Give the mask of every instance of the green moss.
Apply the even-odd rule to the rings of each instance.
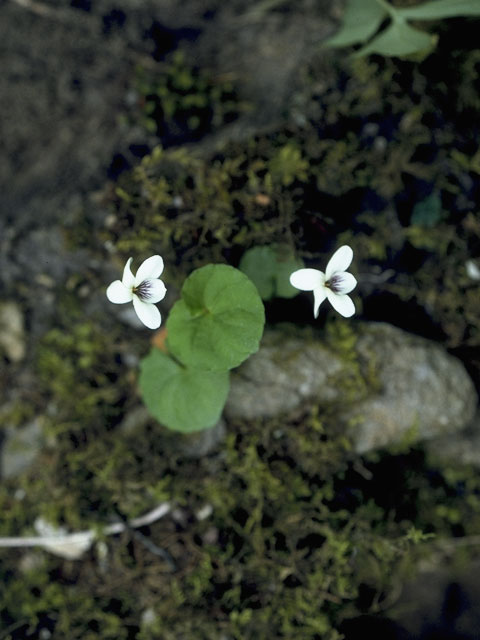
[[[391,499],[387,505],[373,493],[382,483],[365,482],[347,462],[348,450],[342,442],[328,437],[330,417],[313,410],[286,424],[275,420],[233,424],[221,451],[201,460],[187,460],[176,451],[172,437],[147,425],[128,435],[120,433],[88,442],[77,462],[90,473],[84,478],[68,456],[68,477],[59,473],[58,461],[43,466],[55,477],[40,476],[37,490],[31,478],[28,492],[41,503],[54,502],[57,510],[77,512],[77,519],[69,515],[65,520],[82,529],[92,520],[108,521],[107,509],[133,516],[164,499],[180,505],[181,515],[176,523],[168,516],[151,527],[148,536],[152,543],[168,550],[176,565],[175,572],[139,542],[126,536],[106,539],[108,581],[98,577],[99,566],[94,554],[72,565],[38,551],[45,560],[33,571],[8,581],[1,602],[4,620],[54,618],[61,638],[70,623],[73,637],[99,637],[175,638],[192,634],[205,640],[225,632],[235,638],[339,638],[337,628],[342,619],[369,608],[395,585],[432,543],[423,539],[422,530],[436,533],[449,536],[460,524],[473,532],[480,514],[479,478],[460,469],[448,471],[433,491],[423,458],[417,454],[403,464],[404,476],[390,478]],[[377,454],[365,462],[365,474],[381,474],[389,458]],[[140,630],[140,614],[148,608],[154,610],[154,621]],[[362,602],[360,587],[367,584],[375,595],[370,604]],[[212,506],[212,515],[200,521],[194,515],[205,503]],[[67,618],[75,600],[82,602],[73,617]],[[460,494],[459,485],[471,496],[467,502]],[[68,483],[68,491],[60,492],[57,484]],[[5,516],[13,508],[5,501]],[[18,555],[11,553],[11,562],[18,563]],[[98,511],[88,518],[88,509]]]
[[[274,180],[279,180],[281,184],[287,187],[294,183],[295,180],[306,182],[307,178],[308,163],[306,159],[302,158],[301,151],[291,141],[279,149],[271,159],[268,166]]]
[[[60,638],[65,632],[72,601],[82,600],[79,616],[70,617],[71,637],[88,637],[127,637],[127,620],[131,620],[139,638],[173,638],[194,633],[196,638],[215,638],[222,629],[237,639],[280,637],[338,638],[337,625],[349,611],[354,611],[361,581],[370,580],[380,589],[388,588],[393,570],[409,551],[395,527],[383,522],[382,511],[371,502],[352,510],[332,506],[347,469],[348,443],[328,436],[334,416],[320,415],[315,408],[287,423],[276,420],[232,424],[221,453],[198,461],[183,459],[172,435],[148,424],[130,433],[100,431],[97,421],[104,415],[101,402],[87,406],[89,425],[81,421],[82,435],[73,449],[67,441],[78,434],[71,416],[80,421],[78,398],[71,396],[74,387],[102,368],[99,359],[93,356],[92,343],[99,349],[102,335],[82,325],[71,327],[71,335],[58,331],[48,334],[39,353],[39,370],[43,380],[50,379],[61,413],[71,417],[56,434],[57,444],[21,482],[28,497],[30,519],[40,513],[50,521],[78,530],[105,522],[117,511],[130,518],[166,499],[180,506],[185,514],[184,524],[177,528],[169,517],[151,528],[149,539],[160,547],[166,547],[178,568],[175,573],[136,540],[133,551],[126,546],[126,539],[107,539],[107,564],[119,573],[120,589],[110,573],[108,582],[98,581],[98,566],[94,555],[78,564],[85,567],[73,583],[69,577],[69,563],[47,556],[47,564],[10,582],[1,606],[5,621],[27,619],[32,625],[43,616],[54,617]],[[353,364],[354,337],[343,323],[329,328],[329,333]],[[30,524],[18,517],[14,504],[3,498],[10,530]],[[151,627],[139,631],[141,610],[152,607],[156,617]],[[212,506],[212,516],[198,521],[193,514],[206,503]],[[64,353],[62,366],[52,355],[60,346]],[[69,360],[83,362],[78,372]],[[54,377],[60,376],[67,387],[62,387]],[[52,570],[57,578],[52,582],[48,576]]]
[[[12,635],[5,635],[5,638],[17,638],[19,631],[30,634],[48,628],[51,624],[50,620],[55,620],[55,635],[59,638],[70,638],[74,640],[92,640],[100,638],[107,640],[125,640],[130,637],[131,624],[128,619],[128,609],[119,607],[115,613],[115,602],[112,598],[90,593],[83,587],[68,586],[59,580],[55,582],[49,580],[48,569],[54,569],[55,563],[46,559],[43,563],[41,557],[36,557],[37,567],[23,572],[20,578],[7,580],[1,587],[0,598],[4,607],[4,616],[2,629],[5,633],[11,625]],[[16,622],[9,625],[7,615]],[[133,594],[127,599],[133,602]],[[123,598],[128,594],[122,592]]]
[[[105,428],[105,419],[112,418],[115,413],[114,406],[121,396],[122,388],[113,384],[111,380],[114,355],[112,348],[105,336],[94,322],[86,321],[72,325],[67,329],[52,329],[42,340],[37,351],[37,370],[40,381],[48,390],[57,404],[57,418],[51,422],[54,435],[58,436],[67,429],[84,429],[96,416],[103,426],[90,424],[88,429]],[[109,352],[112,358],[110,363],[107,356]]]
[[[136,88],[139,94],[140,112],[140,123],[150,132],[177,142],[186,136],[194,137],[205,133],[237,118],[240,113],[246,110],[246,106],[238,101],[233,84],[227,76],[215,77],[206,71],[188,63],[185,53],[178,49],[167,61],[159,65],[154,69],[137,67]]]
[[[360,361],[356,349],[356,345],[361,327],[355,327],[352,323],[337,317],[332,317],[327,323],[325,330],[325,338],[326,342],[345,364],[341,372],[336,378],[335,384],[342,392],[341,399],[342,407],[346,404],[353,404],[376,392],[379,388],[380,384],[378,377],[376,358],[364,359]]]
[[[192,150],[163,150],[159,147],[143,160],[140,166],[122,177],[116,191],[115,207],[117,222],[103,238],[114,243],[123,255],[147,254],[159,248],[181,280],[186,271],[206,263],[227,261],[236,264],[241,253],[250,246],[278,242],[292,243],[292,232],[297,249],[305,251],[311,238],[298,231],[299,221],[312,214],[324,225],[343,215],[340,201],[338,210],[317,211],[312,198],[312,189],[341,198],[358,189],[372,189],[381,197],[392,199],[403,190],[405,175],[436,181],[439,171],[435,166],[411,161],[416,148],[432,142],[431,128],[424,120],[432,104],[428,102],[412,105],[410,97],[403,93],[395,62],[373,63],[363,59],[354,62],[348,70],[338,70],[339,84],[346,83],[345,91],[333,87],[318,98],[315,94],[315,66],[310,70],[311,93],[304,127],[288,125],[283,130],[239,143],[226,144],[218,154],[208,157]],[[372,134],[365,134],[363,128],[370,120],[373,127],[387,117],[399,122],[389,139],[380,135],[380,127]],[[451,144],[454,138],[446,136],[445,143]],[[380,256],[381,247],[376,247],[375,254]]]
[[[24,424],[32,419],[36,414],[34,404],[28,404],[22,401],[15,401],[12,403],[1,409],[0,416],[0,429],[8,427],[20,427]]]

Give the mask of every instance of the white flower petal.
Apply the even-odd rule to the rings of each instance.
[[[329,261],[326,268],[325,276],[328,281],[332,275],[337,272],[343,272],[347,270],[351,263],[353,258],[353,250],[347,245],[342,245],[333,255]]]
[[[479,268],[473,260],[468,260],[465,265],[466,266],[466,270],[468,277],[472,279],[477,281],[480,280],[480,270]]]
[[[342,295],[350,293],[357,285],[357,281],[355,277],[351,274],[347,272],[341,272],[334,275],[336,287],[335,293]]]
[[[160,276],[163,271],[164,265],[162,257],[159,255],[154,255],[144,261],[140,266],[136,274],[135,281],[135,286],[138,286],[142,282],[147,279],[156,279]]]
[[[327,296],[327,291],[324,287],[320,287],[313,290],[314,297],[314,317],[317,318],[320,304],[324,301]]]
[[[156,279],[147,279],[142,282],[141,288],[146,292],[141,296],[142,301],[149,303],[155,304],[162,300],[166,294],[166,289],[165,285],[162,280]]]
[[[159,311],[157,307],[150,303],[146,302],[142,302],[138,297],[134,295],[133,298],[133,303],[136,314],[144,325],[151,329],[156,329],[160,327],[161,323],[161,316]]]
[[[290,283],[296,288],[303,291],[311,291],[324,285],[325,279],[323,272],[310,268],[305,268],[293,272],[290,276]]]
[[[131,271],[130,266],[133,258],[129,258],[124,268],[124,270],[122,280],[124,286],[130,289],[134,286],[135,280],[135,279]]]
[[[106,295],[110,302],[117,304],[121,304],[126,303],[132,301],[133,297],[132,291],[123,284],[120,280],[116,280],[109,285],[106,291]]]
[[[353,302],[348,295],[341,295],[333,293],[331,290],[327,290],[327,297],[329,301],[332,305],[334,309],[344,317],[351,317],[355,312],[355,307]]]

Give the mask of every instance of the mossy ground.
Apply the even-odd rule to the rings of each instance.
[[[42,551],[3,551],[0,617],[4,638],[40,638],[42,629],[51,630],[57,639],[157,639],[340,638],[341,621],[360,612],[379,611],[396,584],[445,538],[474,535],[480,528],[480,478],[472,468],[440,467],[418,448],[376,454],[352,463],[348,441],[337,434],[334,414],[306,406],[303,415],[249,423],[229,423],[227,440],[200,461],[183,457],[177,443],[183,438],[149,422],[125,432],[121,420],[137,404],[136,371],[128,367],[128,354],[145,355],[146,343],[101,315],[84,318],[81,299],[65,292],[61,304],[58,326],[45,335],[35,355],[41,395],[37,406],[46,406],[48,445],[35,466],[23,476],[0,487],[3,536],[28,531],[37,515],[75,531],[108,522],[112,516],[135,517],[165,500],[177,506],[174,513],[141,532],[171,556],[175,570],[130,532],[104,541],[78,562],[63,561]],[[120,258],[163,254],[171,287],[180,286],[188,272],[210,261],[236,265],[244,251],[254,245],[286,243],[311,264],[345,241],[353,246],[362,271],[378,274],[391,270],[391,277],[362,291],[365,317],[391,319],[381,305],[387,298],[414,310],[413,325],[425,334],[434,326],[443,343],[468,355],[468,366],[479,383],[480,301],[477,284],[466,277],[465,262],[479,253],[478,192],[479,76],[480,52],[445,27],[439,51],[425,61],[358,60],[337,65],[334,86],[318,88],[315,63],[305,69],[305,88],[295,108],[303,113],[301,125],[292,118],[281,130],[228,146],[206,158],[199,149],[156,149],[116,183],[109,205],[115,218],[99,239],[116,247]],[[414,205],[437,193],[442,207],[416,224],[411,224]],[[343,344],[348,358],[349,332],[344,323],[331,322],[325,334]],[[101,252],[80,221],[70,240]],[[273,301],[267,310],[270,321],[292,319],[285,306]],[[212,514],[203,520],[197,514],[207,504]],[[352,361],[352,385],[360,382]],[[301,304],[296,317],[304,321]]]

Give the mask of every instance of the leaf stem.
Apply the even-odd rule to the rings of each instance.
[[[394,7],[388,2],[385,0],[376,0],[378,4],[380,4],[388,13],[392,20],[398,20],[398,13]]]
[[[197,312],[191,314],[193,319],[195,319],[209,314],[210,312],[209,308],[203,307],[198,311],[195,311]]]

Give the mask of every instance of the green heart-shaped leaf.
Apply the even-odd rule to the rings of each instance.
[[[214,426],[218,421],[222,412],[229,390],[229,371],[204,371],[183,367],[157,348],[153,348],[147,357],[141,361],[139,383],[142,396],[149,411],[161,424],[175,431],[191,432],[200,430]]]
[[[433,48],[437,40],[436,36],[430,34],[412,27],[403,21],[397,20],[392,23],[370,42],[355,53],[353,57],[359,57],[377,53],[386,56],[394,56],[401,57],[428,50]]]
[[[240,271],[230,266],[218,264],[205,266],[193,272],[186,280],[182,289],[182,299],[175,304],[171,311],[167,322],[168,338],[168,347],[172,354],[187,366],[207,370],[227,370],[237,366],[258,349],[263,330],[265,320],[263,303],[254,284]]]
[[[324,45],[330,47],[342,47],[347,46],[368,40],[377,30],[388,14],[384,7],[376,0],[348,0],[346,4],[342,25],[335,35],[325,41]]]
[[[290,274],[304,266],[303,262],[295,257],[290,247],[283,245],[271,245],[250,248],[243,256],[240,262],[239,267],[252,281],[256,286],[263,300],[268,300],[276,296],[286,298],[295,297],[299,292],[289,282]]]

